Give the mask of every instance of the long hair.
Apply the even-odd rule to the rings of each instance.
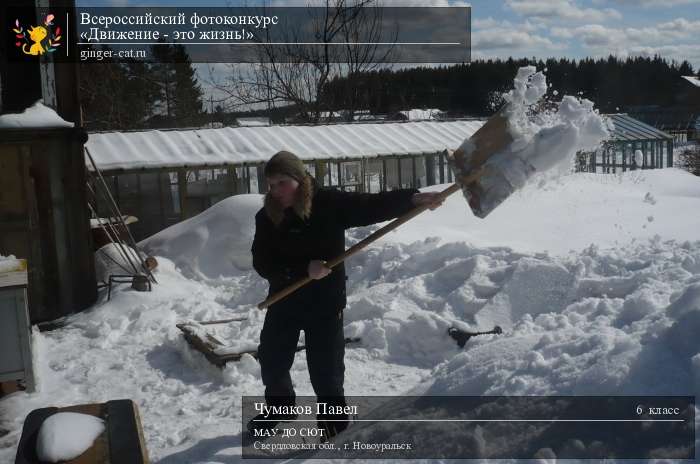
[[[294,201],[292,207],[297,216],[305,220],[310,216],[312,207],[313,189],[311,177],[306,174],[296,190]],[[264,207],[268,216],[275,226],[279,226],[284,217],[284,209],[278,200],[276,199],[269,192],[265,195],[264,202]]]

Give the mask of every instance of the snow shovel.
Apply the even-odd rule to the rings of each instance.
[[[468,145],[471,151],[467,154],[461,148],[453,152],[449,150],[445,150],[457,181],[452,185],[439,193],[439,199],[443,199],[456,192],[463,189],[473,211],[478,211],[475,207],[479,202],[478,190],[474,185],[489,168],[484,166],[487,160],[493,155],[509,145],[513,140],[508,130],[508,122],[504,107],[490,119],[470,137],[468,143],[462,145]],[[372,243],[428,209],[430,205],[421,205],[399,217],[351,247],[342,254],[326,263],[327,267],[332,268],[354,255]],[[301,279],[276,293],[257,305],[260,310],[264,309],[277,302],[313,280],[311,276]]]

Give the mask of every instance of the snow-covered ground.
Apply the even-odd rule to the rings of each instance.
[[[700,179],[675,168],[613,175],[574,174],[556,179],[535,180],[482,220],[472,215],[461,194],[452,195],[438,211],[428,211],[348,261],[349,281],[345,336],[362,336],[362,343],[347,347],[346,393],[352,395],[448,394],[453,395],[700,395],[700,259]],[[247,315],[247,321],[207,327],[220,338],[232,344],[255,344],[265,315],[254,306],[266,296],[267,285],[251,268],[250,247],[253,231],[253,214],[262,204],[260,195],[241,195],[227,199],[198,216],[143,241],[144,248],[158,256],[157,283],[150,293],[136,293],[123,284],[107,302],[104,293],[93,309],[74,316],[65,328],[34,335],[39,391],[33,394],[18,392],[0,400],[0,428],[10,431],[0,439],[0,462],[12,462],[24,417],[36,408],[132,397],[139,405],[148,450],[154,463],[238,462],[241,451],[241,396],[262,394],[258,363],[249,355],[220,371],[189,347],[174,324],[180,321],[221,319]],[[463,350],[445,333],[450,326],[490,330],[496,323],[504,328],[504,335],[472,338]],[[299,395],[312,395],[304,352],[298,352],[291,372]],[[379,226],[349,230],[347,244],[351,245]]]

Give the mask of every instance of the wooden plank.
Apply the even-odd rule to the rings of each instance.
[[[137,407],[133,401],[128,400],[118,400],[106,402],[106,414],[109,426],[107,427],[108,437],[110,463],[122,463],[144,464],[149,462]],[[139,446],[133,446],[136,442]]]

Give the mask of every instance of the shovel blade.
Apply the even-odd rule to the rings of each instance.
[[[514,141],[509,129],[506,106],[493,116],[455,151],[448,154],[448,159],[457,182],[461,184],[463,193],[471,209],[477,217],[484,218],[516,190],[524,185],[525,181],[534,173],[534,169],[530,164],[518,157],[511,154],[509,149]],[[480,173],[477,179],[473,179],[476,172]]]

